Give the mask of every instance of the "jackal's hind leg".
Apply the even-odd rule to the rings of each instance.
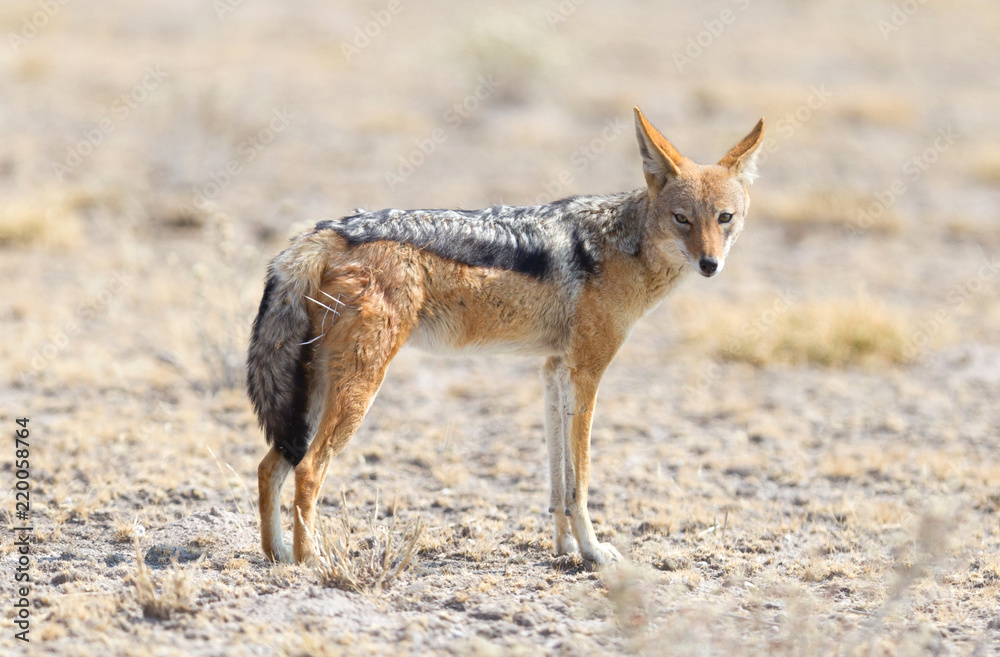
[[[260,527],[262,548],[266,557],[272,561],[290,563],[293,557],[291,549],[284,543],[281,525],[280,496],[282,485],[293,466],[273,446],[261,462],[258,468]]]
[[[382,383],[390,360],[398,351],[406,335],[398,330],[390,309],[368,298],[363,315],[346,319],[322,346],[326,358],[321,360],[328,383],[325,407],[314,438],[304,457],[295,468],[295,485],[293,553],[296,562],[309,561],[314,555],[316,508],[317,500],[331,460],[340,453],[358,429]]]

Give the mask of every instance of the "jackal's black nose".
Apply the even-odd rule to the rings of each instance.
[[[700,259],[699,265],[702,274],[706,276],[711,276],[718,270],[718,261],[712,257],[704,257]]]

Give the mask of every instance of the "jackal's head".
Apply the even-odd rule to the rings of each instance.
[[[637,136],[649,195],[647,237],[668,257],[681,257],[707,278],[722,270],[729,251],[743,227],[749,204],[749,187],[756,176],[755,160],[764,135],[764,119],[760,120],[752,131],[730,150],[716,165],[700,165],[681,155],[662,134],[648,122],[637,106],[635,112]]]

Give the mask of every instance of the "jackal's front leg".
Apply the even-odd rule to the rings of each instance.
[[[572,460],[573,478],[568,484],[566,493],[571,526],[583,557],[602,565],[622,560],[621,555],[615,547],[608,543],[601,543],[597,540],[587,508],[590,467],[590,446],[591,426],[600,375],[575,369],[570,377],[574,401],[573,414],[569,417],[570,431],[570,456]]]
[[[570,526],[568,501],[566,495],[567,487],[572,481],[572,465],[569,453],[569,414],[572,408],[572,394],[568,370],[562,358],[553,357],[548,359],[543,369],[543,377],[545,392],[545,416],[544,420],[550,470],[550,501],[549,512],[554,518],[554,542],[557,556],[577,552],[578,546]]]

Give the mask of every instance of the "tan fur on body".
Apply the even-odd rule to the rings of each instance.
[[[666,296],[693,269],[709,276],[721,270],[732,243],[741,230],[749,204],[748,188],[754,176],[753,158],[763,138],[763,121],[716,165],[698,165],[679,154],[636,108],[636,126],[647,186],[621,201],[634,205],[638,248],[633,251],[616,247],[611,240],[599,242],[600,268],[581,283],[534,277],[506,269],[465,265],[404,242],[387,240],[353,244],[333,230],[317,230],[299,237],[271,265],[280,282],[280,304],[302,303],[307,313],[313,351],[306,371],[312,439],[302,460],[295,466],[294,539],[291,551],[284,545],[280,524],[280,488],[292,466],[274,446],[259,466],[262,547],[268,559],[304,562],[313,556],[309,534],[314,526],[317,499],[330,462],[354,435],[382,383],[389,362],[406,342],[431,351],[505,351],[546,357],[543,373],[551,486],[550,505],[555,517],[555,549],[559,555],[579,550],[584,557],[601,564],[621,559],[615,547],[597,541],[586,506],[590,471],[590,431],[599,381],[636,321]],[[268,343],[251,349],[249,364],[252,374],[266,348],[283,349],[279,326],[269,326],[262,305],[261,334]],[[310,303],[304,298],[343,300],[334,318],[329,304]]]

